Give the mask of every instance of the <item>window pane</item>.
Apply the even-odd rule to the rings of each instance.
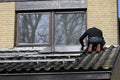
[[[29,45],[38,44],[48,44],[49,42],[49,14],[34,14],[36,13],[32,14],[27,13],[25,14],[19,14],[18,17],[18,43],[21,44]]]
[[[85,12],[77,12],[75,13],[56,13],[55,18],[55,44],[58,45],[78,45],[79,43],[79,38],[84,31],[85,31],[86,27],[86,19]]]

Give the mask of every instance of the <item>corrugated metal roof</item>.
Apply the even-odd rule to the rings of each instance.
[[[93,51],[92,54],[83,53],[82,56],[80,52],[76,52],[68,53],[70,52],[61,53],[57,52],[53,53],[40,53],[40,51],[26,51],[28,50],[22,51],[18,51],[13,49],[11,50],[0,50],[0,74],[19,73],[34,73],[51,72],[75,72],[92,71],[109,71],[113,69],[115,62],[119,54],[120,48],[120,46],[117,47],[111,46],[107,48],[104,49],[106,50],[99,52],[101,53],[96,53],[96,51]]]

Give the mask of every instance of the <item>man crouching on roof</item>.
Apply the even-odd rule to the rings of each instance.
[[[83,42],[84,38],[88,36],[88,44],[87,49],[88,53],[90,53],[94,50],[96,50],[97,54],[98,53],[102,50],[104,45],[105,45],[105,40],[104,42],[103,34],[101,30],[95,27],[91,28],[90,28],[86,31],[84,33],[80,38],[79,41],[82,46],[81,49],[82,51],[84,48],[84,43]]]

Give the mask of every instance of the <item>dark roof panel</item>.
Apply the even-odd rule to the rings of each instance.
[[[70,71],[74,72],[79,71],[79,72],[86,71],[109,71],[113,69],[115,62],[118,57],[120,49],[120,46],[117,47],[111,46],[107,48],[104,49],[106,50],[99,52],[101,53],[96,53],[96,51],[93,51],[91,54],[83,53],[81,56],[80,52],[73,52],[72,54],[68,52],[63,53],[61,54],[57,52],[48,54],[50,53],[44,54],[39,52],[41,51],[34,51],[30,52],[26,51],[23,52],[23,51],[14,51],[14,49],[12,50],[6,51],[0,50],[0,72],[1,74],[22,73],[33,73],[50,72],[72,72]],[[26,54],[22,54],[24,53],[28,53]],[[21,54],[21,52],[23,53]],[[9,52],[9,56],[8,54]],[[31,54],[32,53],[34,54]]]

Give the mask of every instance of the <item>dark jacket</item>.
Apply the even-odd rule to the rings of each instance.
[[[92,37],[99,37],[103,39],[103,35],[101,30],[94,27],[92,28],[90,28],[80,37],[79,42],[80,42],[83,47],[84,45],[83,40],[87,35],[88,37],[88,39]]]

